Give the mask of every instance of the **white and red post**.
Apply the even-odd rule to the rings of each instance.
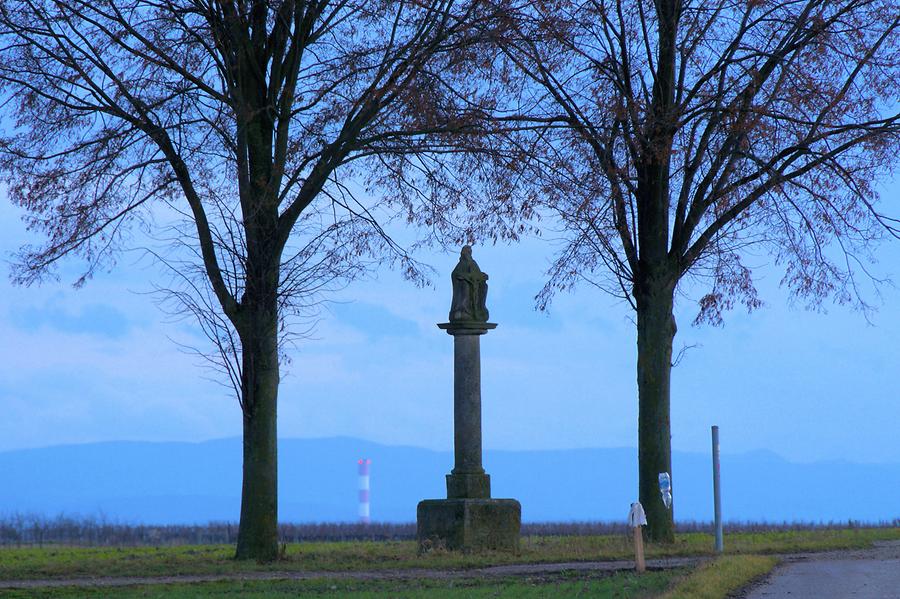
[[[371,459],[360,459],[358,462],[359,484],[359,516],[361,524],[370,524],[370,469]]]

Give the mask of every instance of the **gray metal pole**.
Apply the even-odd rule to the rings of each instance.
[[[720,471],[719,448],[719,426],[712,426],[712,441],[713,475],[714,505],[715,523],[715,550],[718,554],[723,552],[723,530],[721,504]]]

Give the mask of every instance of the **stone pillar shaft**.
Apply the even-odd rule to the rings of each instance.
[[[455,462],[452,474],[483,474],[482,455],[480,348],[480,334],[462,334],[456,333],[454,337],[454,432]]]
[[[489,475],[485,473],[482,462],[481,391],[480,358],[480,336],[498,325],[491,323],[445,323],[437,325],[454,337],[454,443],[455,461],[453,470],[446,478],[448,499],[486,499],[491,497]]]

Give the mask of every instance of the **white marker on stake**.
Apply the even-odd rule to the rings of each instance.
[[[644,553],[642,533],[641,526],[646,525],[647,523],[646,515],[640,502],[636,502],[631,504],[628,520],[629,526],[633,529],[633,533],[635,548],[635,568],[638,573],[645,572],[646,568]]]

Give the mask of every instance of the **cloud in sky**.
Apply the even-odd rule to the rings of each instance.
[[[723,451],[771,450],[794,460],[900,461],[893,423],[900,420],[900,406],[896,368],[900,330],[900,291],[887,288],[872,327],[859,314],[838,306],[823,314],[790,307],[786,293],[778,288],[779,272],[760,258],[761,294],[767,305],[749,316],[740,308],[727,315],[724,328],[691,327],[697,306],[685,297],[678,302],[676,347],[696,345],[673,372],[673,446],[684,451],[708,451],[710,424],[721,426]],[[0,282],[0,335],[3,351],[0,363],[0,449],[103,440],[196,440],[239,435],[242,423],[236,400],[170,340],[197,341],[189,322],[171,322],[146,294],[158,272],[125,261],[110,274],[102,273],[77,292],[63,273],[62,283],[23,288]],[[542,240],[527,240],[519,246],[475,247],[475,258],[491,278],[488,304],[498,328],[482,338],[485,447],[495,448],[551,448],[635,446],[637,421],[635,332],[629,308],[587,286],[557,297],[547,315],[532,310],[554,248]],[[286,437],[358,436],[381,442],[447,449],[452,445],[452,338],[435,326],[446,319],[450,301],[449,273],[457,259],[455,252],[421,257],[437,269],[433,287],[417,288],[386,269],[339,292],[311,338],[298,343],[280,390],[280,433]],[[0,205],[0,251],[7,253],[27,239],[9,206]],[[880,272],[896,274],[900,260],[900,244],[888,244],[881,255]]]
[[[103,336],[113,338],[123,338],[133,325],[124,314],[114,306],[102,303],[94,303],[82,306],[76,311],[69,307],[60,304],[58,298],[42,306],[30,305],[13,307],[10,316],[10,323],[29,332],[39,332],[43,329],[51,329],[68,333],[79,333]]]
[[[349,302],[345,303],[333,303],[329,305],[330,312],[336,320],[364,333],[368,338],[376,340],[388,337],[415,337],[419,332],[418,324],[413,320],[397,314],[382,306],[365,302]]]

